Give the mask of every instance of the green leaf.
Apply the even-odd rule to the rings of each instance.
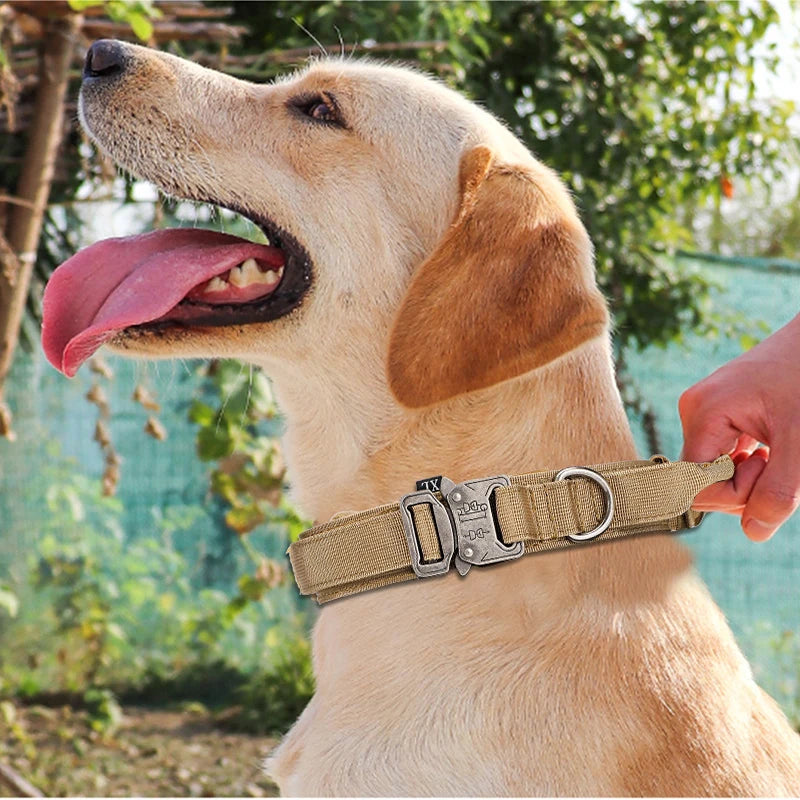
[[[226,524],[239,534],[243,534],[247,533],[265,521],[266,517],[264,513],[256,504],[243,507],[231,508],[225,515]]]
[[[283,638],[279,626],[274,626],[269,629],[265,635],[264,640],[266,647],[271,650],[277,648],[280,644]]]
[[[216,423],[218,416],[217,412],[213,409],[209,405],[198,400],[194,400],[189,408],[188,415],[189,420],[194,423],[203,426],[208,426]]]
[[[232,621],[247,605],[249,601],[243,594],[240,594],[232,599],[225,605],[225,616],[227,621]]]
[[[176,595],[172,592],[165,592],[160,595],[158,599],[158,607],[160,611],[168,614],[172,612],[175,607],[176,601]]]
[[[749,333],[742,333],[739,337],[739,343],[742,351],[746,351],[750,349],[759,343],[759,338]]]
[[[120,641],[127,641],[127,636],[125,632],[119,624],[113,623],[109,623],[106,627],[106,633],[110,636],[115,638]]]
[[[218,494],[230,504],[232,505],[237,501],[238,493],[234,478],[229,474],[216,469],[212,474],[211,479],[211,489]]]
[[[140,13],[132,13],[129,17],[128,21],[133,31],[140,40],[145,41],[149,40],[151,38],[153,31],[153,25],[147,17]]]
[[[197,439],[197,451],[201,460],[207,461],[219,459],[229,455],[233,452],[234,447],[234,443],[227,425],[225,424],[216,424],[202,429],[198,432]]]

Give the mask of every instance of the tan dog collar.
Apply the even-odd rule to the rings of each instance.
[[[404,496],[399,502],[348,515],[337,515],[330,521],[307,530],[287,550],[300,591],[322,603],[405,580],[443,575],[454,564],[463,577],[472,565],[481,566],[590,541],[600,542],[632,535],[682,530],[699,526],[704,514],[690,510],[693,500],[702,489],[733,476],[735,466],[727,454],[710,463],[670,462],[660,454],[647,461],[624,461],[587,468],[579,467],[466,481],[457,485],[442,476],[417,482],[417,491]]]

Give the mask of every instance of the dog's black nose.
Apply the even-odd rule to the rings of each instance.
[[[84,79],[91,78],[112,77],[122,72],[125,64],[125,54],[123,44],[116,40],[105,39],[94,42],[87,52],[84,65],[83,74]]]

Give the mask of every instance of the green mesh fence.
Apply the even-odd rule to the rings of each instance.
[[[112,417],[109,426],[114,443],[122,459],[118,496],[123,508],[121,519],[126,539],[162,535],[164,528],[171,528],[178,548],[194,566],[193,580],[199,585],[229,590],[244,569],[252,568],[252,562],[222,518],[226,507],[209,493],[209,465],[198,461],[195,451],[196,428],[186,417],[190,401],[199,395],[202,382],[198,363],[188,362],[143,363],[108,357],[115,379],[101,382],[110,402]],[[9,565],[25,557],[41,528],[46,509],[36,503],[43,485],[55,480],[60,466],[70,461],[98,482],[104,468],[99,447],[93,440],[98,411],[84,399],[94,379],[86,368],[70,381],[57,374],[38,353],[17,359],[7,397],[15,413],[16,442],[0,441],[0,564]],[[167,431],[167,439],[161,442],[143,433],[150,413],[132,400],[133,388],[140,383],[150,387],[163,409],[156,415]],[[284,547],[280,539],[265,528],[252,533],[256,544],[269,557],[284,559]]]
[[[223,660],[243,671],[266,665],[282,639],[275,631],[294,633],[304,628],[303,616],[311,606],[290,584],[273,589],[264,603],[251,603],[232,623],[225,618],[225,603],[239,593],[238,580],[258,567],[253,551],[285,563],[285,530],[263,525],[249,535],[250,552],[224,522],[225,504],[209,491],[210,466],[198,460],[195,450],[196,427],[187,418],[189,403],[202,394],[205,383],[199,362],[139,362],[109,357],[115,378],[101,381],[111,409],[110,432],[122,460],[117,497],[109,501],[99,494],[104,461],[94,435],[98,409],[85,398],[96,377],[84,368],[74,380],[64,379],[36,353],[18,358],[6,396],[15,414],[16,442],[0,441],[0,594],[5,583],[19,595],[20,613],[13,621],[0,609],[0,694],[6,684],[34,693],[50,689],[82,691],[81,682],[92,676],[104,683],[139,686],[155,668],[159,675],[173,674],[183,665]],[[131,399],[137,384],[146,386],[162,406],[157,417],[167,431],[167,439],[159,442],[143,432],[149,412]],[[92,624],[102,632],[103,661],[94,675]],[[278,433],[265,423],[264,434]],[[76,543],[64,550],[64,540]],[[37,578],[44,571],[43,589]]]
[[[111,431],[123,461],[119,497],[122,503],[116,534],[128,549],[139,539],[168,539],[185,558],[192,587],[232,591],[240,574],[253,568],[252,561],[222,520],[223,506],[208,493],[208,466],[195,459],[195,429],[185,416],[190,400],[202,390],[197,364],[190,362],[142,363],[109,358],[117,377],[106,386],[113,414]],[[71,501],[47,496],[48,488],[81,471],[97,479],[103,470],[98,446],[92,440],[97,410],[83,399],[92,381],[88,372],[69,382],[50,368],[39,354],[18,358],[9,388],[8,399],[15,412],[18,442],[0,441],[0,579],[23,580],[42,537],[53,534],[52,505]],[[695,551],[698,569],[730,621],[760,681],[792,715],[799,716],[800,628],[800,514],[768,543],[755,544],[746,539],[734,518],[715,515],[698,530],[682,538]],[[629,356],[630,368],[656,412],[665,455],[676,459],[682,443],[676,403],[682,390],[741,352],[737,341],[713,341],[690,336],[684,345]],[[717,302],[766,322],[774,330],[800,311],[800,266],[742,259],[732,261],[681,258],[683,268],[702,270],[725,288]],[[162,407],[159,417],[168,432],[168,440],[159,443],[141,432],[148,413],[131,400],[132,389],[141,380],[155,392]],[[296,614],[302,605],[292,587],[271,593],[270,619]],[[283,541],[266,528],[251,533],[258,548],[276,559],[283,559]],[[633,420],[641,453],[648,450],[638,419]],[[241,648],[265,632],[250,630]]]

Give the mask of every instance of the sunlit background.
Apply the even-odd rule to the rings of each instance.
[[[0,11],[0,258],[19,249],[21,176],[31,159],[45,54],[71,29],[64,71],[65,99],[47,109],[61,137],[46,208],[40,214],[31,284],[16,289],[0,276],[0,337],[15,353],[7,376],[0,364],[0,601],[0,763],[47,794],[269,794],[275,790],[258,770],[258,760],[301,710],[312,690],[307,639],[315,608],[297,595],[283,552],[307,522],[293,504],[280,450],[281,419],[264,376],[237,362],[130,362],[102,354],[70,381],[54,371],[40,354],[39,331],[41,289],[53,267],[84,243],[170,225],[212,226],[252,238],[259,234],[247,221],[216,209],[167,201],[151,186],[120,174],[80,134],[75,117],[82,54],[91,39],[109,36],[144,42],[254,81],[268,80],[320,51],[402,61],[430,71],[504,118],[538,156],[565,176],[596,246],[599,280],[614,310],[621,387],[642,455],[660,452],[677,459],[682,445],[676,400],[684,390],[800,311],[800,216],[796,94],[800,83],[796,15],[789,3],[414,2],[124,3],[5,2]],[[765,545],[746,540],[736,519],[716,516],[681,539],[695,552],[698,569],[728,617],[759,681],[800,725],[800,519],[794,519]],[[25,291],[25,314],[16,327],[4,323],[14,292]]]

